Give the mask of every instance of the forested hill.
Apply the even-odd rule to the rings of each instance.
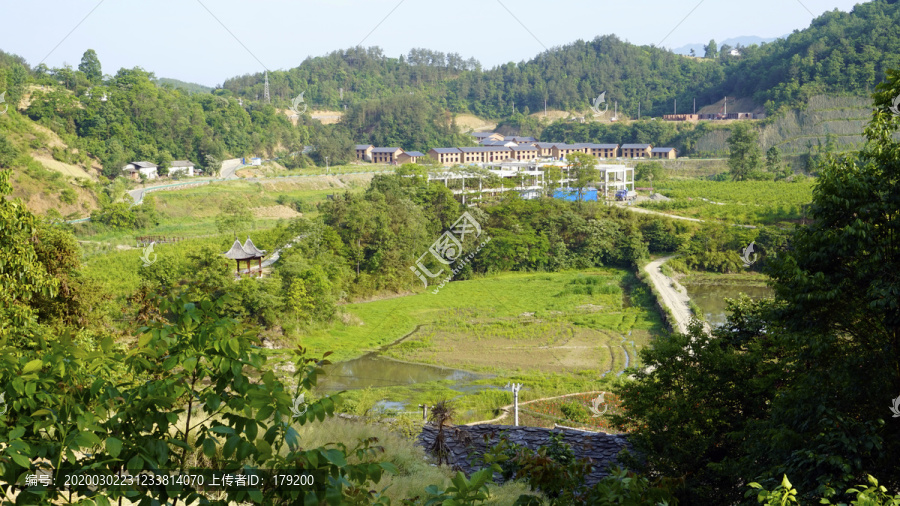
[[[307,60],[294,69],[269,73],[271,91],[285,106],[301,91],[312,108],[340,109],[358,102],[416,90],[424,91],[433,103],[452,112],[466,112],[489,118],[508,118],[514,110],[536,112],[545,108],[568,110],[586,110],[592,98],[605,90],[608,103],[618,101],[621,113],[637,118],[639,100],[643,116],[670,113],[674,98],[686,106],[696,98],[698,107],[718,102],[723,96],[752,97],[757,104],[766,104],[769,113],[782,106],[797,106],[818,93],[869,94],[874,84],[883,80],[887,68],[900,67],[900,4],[895,0],[878,0],[857,5],[851,12],[830,11],[812,21],[809,27],[769,44],[739,48],[740,56],[731,55],[728,47],[716,48],[703,58],[691,58],[650,46],[636,46],[607,34],[588,42],[580,41],[543,52],[527,62],[510,63],[485,71],[474,59],[415,48],[407,57],[389,58],[378,48],[354,48]],[[263,75],[258,74],[228,80],[222,86],[249,100],[262,95]]]

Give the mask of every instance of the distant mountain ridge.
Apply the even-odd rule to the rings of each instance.
[[[757,36],[740,36],[727,39],[720,41],[716,41],[718,46],[728,45],[733,48],[738,45],[742,46],[759,45],[765,43],[769,43],[779,39],[784,39],[788,35],[784,35],[780,37],[775,37],[765,38]],[[708,42],[703,43],[694,43],[685,45],[677,48],[673,48],[672,52],[683,55],[690,55],[690,52],[693,48],[696,56],[702,57],[705,52],[705,47]]]

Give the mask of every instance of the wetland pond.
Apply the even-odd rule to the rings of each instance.
[[[706,320],[713,327],[718,327],[726,323],[727,315],[725,298],[737,299],[742,293],[755,300],[773,296],[773,290],[767,286],[763,286],[751,284],[714,284],[684,283],[689,296],[702,311]]]
[[[403,362],[380,357],[375,352],[359,358],[333,364],[326,368],[327,374],[319,380],[318,389],[322,391],[333,391],[400,386],[404,386],[435,381],[452,381],[450,388],[463,392],[470,392],[481,388],[470,385],[471,382],[489,377],[470,372],[424,364]]]

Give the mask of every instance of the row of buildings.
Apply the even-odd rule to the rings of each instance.
[[[638,159],[676,159],[677,149],[669,147],[654,148],[649,144],[606,144],[584,143],[571,144],[563,143],[546,143],[534,141],[525,141],[521,143],[509,141],[511,145],[493,145],[489,144],[472,147],[433,148],[426,154],[441,165],[450,166],[460,164],[486,164],[510,161],[529,162],[544,158],[562,160],[572,153],[584,153],[600,159],[617,159],[621,158]],[[398,147],[375,147],[371,145],[356,145],[356,160],[388,164],[414,163],[420,158],[427,155],[417,151],[407,152]],[[492,139],[486,142],[501,142]]]
[[[663,120],[670,121],[689,121],[712,120],[740,120],[761,119],[765,119],[765,114],[757,114],[746,112],[739,112],[737,113],[724,113],[702,114],[679,114],[663,115]]]

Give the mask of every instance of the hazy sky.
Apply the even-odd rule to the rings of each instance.
[[[151,0],[0,0],[0,49],[24,56],[33,67],[42,61],[52,68],[67,63],[77,66],[85,49],[96,49],[106,74],[114,74],[119,68],[139,66],[161,77],[169,77],[213,86],[230,77],[265,70],[287,69],[298,66],[305,58],[359,45],[380,46],[389,57],[406,53],[415,46],[477,58],[485,67],[528,59],[548,48],[613,32],[627,42],[673,47],[746,35],[777,37],[808,26],[814,16],[836,8],[847,12],[858,2],[850,0],[639,0],[608,2],[591,2],[571,0],[457,0],[449,3],[424,0]]]

